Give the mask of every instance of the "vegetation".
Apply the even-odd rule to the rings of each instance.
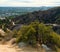
[[[49,10],[37,11],[31,12],[26,14],[15,17],[13,20],[15,23],[16,24],[29,24],[35,21],[36,20],[37,20],[42,23],[47,24],[55,24],[60,25],[60,7],[54,7],[56,8],[47,9]],[[59,35],[60,33],[58,32],[60,32],[59,28],[60,30],[60,27],[53,27],[54,31],[58,33]]]
[[[53,8],[48,10],[42,11],[37,11],[23,15],[19,16],[16,17],[18,18],[13,18],[11,15],[11,18],[7,18],[6,16],[6,18],[2,20],[1,18],[0,21],[0,28],[2,28],[6,33],[6,34],[5,38],[9,40],[12,38],[16,38],[16,43],[23,42],[24,42],[32,46],[36,46],[37,44],[42,45],[40,44],[44,44],[54,49],[56,49],[60,48],[60,35],[58,34],[54,31],[52,26],[47,26],[44,24],[51,24],[49,23],[53,24],[57,23],[55,24],[60,24],[60,7],[57,8],[53,9]],[[11,28],[18,27],[19,25],[20,29],[16,30],[12,29],[14,30],[10,30]],[[12,24],[13,21],[17,24],[13,26]],[[59,34],[60,30],[59,27],[60,27],[60,26],[58,27],[57,28],[59,29],[58,32]],[[57,30],[55,27],[53,28],[56,30]],[[0,37],[2,37],[1,35]]]
[[[16,31],[18,32],[14,31],[16,32],[14,35],[15,38],[16,36],[16,41],[17,43],[22,42],[24,42],[33,46],[37,44],[37,43],[41,45],[42,44],[44,44],[50,47],[54,48],[55,46],[60,47],[60,35],[59,35],[53,31],[51,26],[46,26],[42,23],[36,22],[37,21],[30,23],[32,24],[27,25],[23,25],[20,30]],[[53,45],[53,46],[52,47],[52,45]]]
[[[54,7],[56,8],[52,8],[47,10],[41,11],[37,11],[26,14],[18,16],[17,17],[13,19],[16,23],[20,24],[24,23],[22,24],[28,24],[36,20],[37,19],[40,21],[38,22],[51,23],[53,24],[54,23],[60,24],[60,7]],[[17,22],[18,21],[20,22]]]
[[[0,28],[4,30],[5,32],[8,27],[10,29],[13,25],[12,21],[13,23],[12,19],[14,18],[11,16],[12,17],[7,18],[9,17],[5,17],[5,19],[0,19]]]

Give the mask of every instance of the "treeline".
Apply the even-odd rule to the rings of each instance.
[[[32,23],[28,25],[24,25],[19,29],[21,30],[15,31],[17,30],[13,31],[14,33],[13,37],[16,38],[16,43],[23,42],[24,42],[30,45],[35,46],[37,43],[41,45],[42,44],[44,44],[50,47],[56,48],[55,47],[55,46],[60,47],[60,35],[59,35],[53,31],[51,26],[46,26],[42,23],[36,22],[37,21],[33,22]]]
[[[0,19],[0,28],[4,30],[6,30],[8,27],[10,29],[13,25],[13,20],[12,22],[13,16],[9,16],[11,17],[7,17]]]

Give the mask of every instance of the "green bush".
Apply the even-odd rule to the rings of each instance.
[[[51,26],[46,26],[42,23],[36,22],[32,22],[31,24],[22,26],[21,28],[17,33],[17,43],[21,41],[22,41],[29,44],[34,45],[36,45],[38,41],[39,44],[43,43],[41,44],[47,44],[45,45],[49,44],[47,45],[51,44],[51,46],[54,45],[58,45],[56,46],[60,47],[60,35],[59,35],[53,31]]]

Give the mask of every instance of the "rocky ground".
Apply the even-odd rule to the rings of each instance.
[[[13,45],[9,42],[4,43],[3,41],[1,44],[0,42],[0,52],[45,52],[45,50],[40,48],[34,48],[30,46],[24,46],[26,47],[22,46],[24,47],[19,47],[15,45]]]
[[[17,46],[16,44],[12,44],[13,40],[13,39],[7,42],[3,41],[0,42],[0,52],[55,52],[53,51],[52,51],[43,44],[42,47],[40,46],[36,48],[29,46],[30,45],[26,46],[23,42],[19,42],[21,43]]]

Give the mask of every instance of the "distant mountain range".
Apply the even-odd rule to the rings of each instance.
[[[48,7],[42,6],[44,7],[0,7],[0,17],[7,17],[5,16],[9,17],[7,16],[19,15],[25,14],[29,12],[37,11],[42,10],[40,11],[45,10],[46,10],[52,7]]]

